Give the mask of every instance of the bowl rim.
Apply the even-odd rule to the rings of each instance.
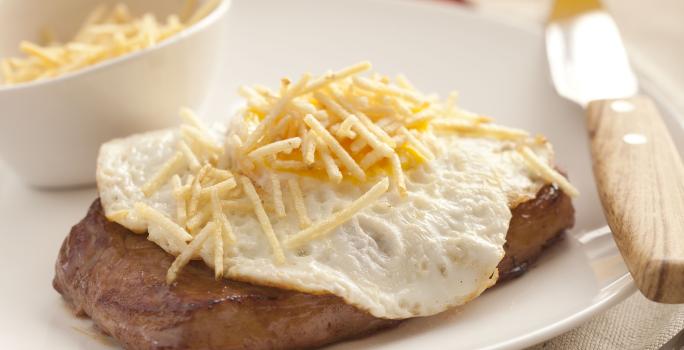
[[[79,77],[85,75],[109,68],[110,66],[122,64],[127,61],[132,60],[144,55],[149,54],[188,39],[223,18],[231,7],[232,0],[219,0],[217,6],[207,15],[198,22],[168,38],[151,46],[93,64],[74,71],[63,74],[58,76],[40,80],[35,80],[14,85],[5,85],[0,82],[0,93],[16,91],[65,82]]]

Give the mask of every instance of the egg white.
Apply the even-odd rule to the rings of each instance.
[[[471,300],[495,283],[511,215],[510,207],[534,196],[544,183],[529,171],[508,141],[441,135],[433,140],[439,155],[437,159],[406,172],[408,196],[402,197],[392,191],[323,238],[317,239],[295,250],[285,250],[287,263],[276,265],[269,245],[254,214],[250,212],[232,212],[226,213],[235,230],[237,243],[225,250],[225,278],[319,294],[331,293],[377,317],[395,319],[432,315]],[[97,178],[101,201],[107,215],[129,209],[128,216],[116,218],[119,223],[137,233],[149,232],[149,238],[173,254],[178,254],[160,240],[159,227],[149,226],[133,210],[134,203],[143,202],[174,218],[175,204],[169,183],[147,199],[140,189],[173,153],[180,134],[175,130],[165,130],[111,141],[101,147],[98,163]],[[312,178],[299,177],[309,215],[313,221],[325,218],[345,207],[368,189],[374,182],[362,186],[348,181],[338,185]],[[271,214],[272,225],[280,240],[299,231],[297,217],[290,202],[286,202],[288,215],[281,219]],[[536,154],[551,164],[553,153],[547,142],[533,147]],[[212,243],[208,239],[198,256],[213,268]],[[267,187],[268,178],[256,179],[257,186]],[[270,199],[263,193],[264,204],[268,206]]]

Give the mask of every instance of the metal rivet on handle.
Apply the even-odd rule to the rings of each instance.
[[[624,100],[615,100],[617,101],[613,101],[610,105],[611,109],[616,112],[625,113],[633,111],[635,107],[632,103]]]
[[[648,142],[648,138],[645,135],[636,133],[629,133],[624,135],[622,139],[625,143],[633,145],[639,145],[644,144]]]

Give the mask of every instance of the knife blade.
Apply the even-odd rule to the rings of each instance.
[[[684,303],[684,167],[681,158],[657,109],[649,97],[638,94],[638,83],[627,56],[616,24],[597,0],[556,0],[546,27],[546,48],[550,72],[555,88],[560,95],[585,107],[587,111],[587,123],[594,176],[606,219],[622,256],[640,291],[651,300],[668,303]]]
[[[609,14],[601,8],[599,2],[594,0],[588,1],[571,1],[573,7],[568,8],[567,1],[558,1],[559,6],[555,8],[546,29],[547,54],[552,80],[559,94],[584,106],[591,101],[604,99],[629,97],[637,94],[638,84],[629,62],[617,26]],[[581,12],[575,16],[573,10]],[[585,7],[578,8],[583,3]]]

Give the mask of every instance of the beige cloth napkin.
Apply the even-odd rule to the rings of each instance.
[[[632,62],[640,74],[655,85],[662,95],[680,115],[684,114],[684,1],[680,0],[602,0],[613,15],[620,28]],[[596,316],[585,324],[565,334],[531,348],[528,350],[572,350],[576,349],[625,350],[659,349],[681,330],[684,329],[684,305],[666,305],[650,302],[638,292],[605,313]],[[477,10],[495,16],[542,25],[551,5],[551,0],[469,0]]]
[[[655,303],[648,300],[639,293],[635,293],[623,302],[610,309],[605,313],[596,316],[588,322],[577,328],[560,336],[530,348],[527,350],[572,350],[576,349],[619,350],[658,350],[681,330],[684,329],[684,305],[668,305]]]

